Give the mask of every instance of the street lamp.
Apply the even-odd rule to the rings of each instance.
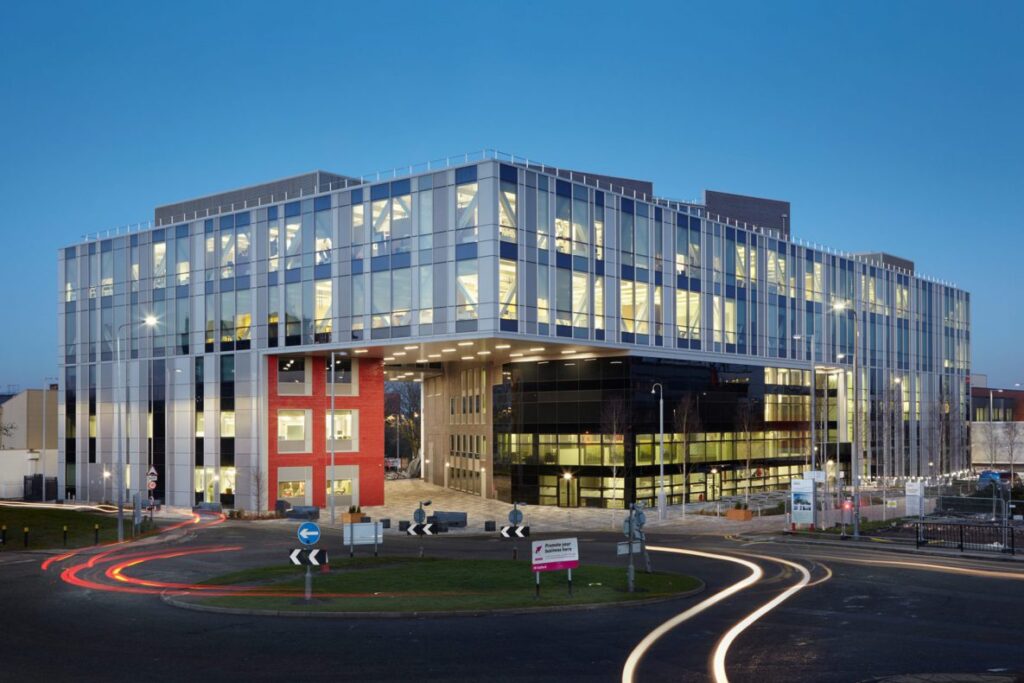
[[[661,383],[656,383],[652,386],[651,395],[655,394],[655,387],[659,396],[659,484],[658,498],[659,520],[665,521],[667,512],[666,507],[666,497],[664,476],[664,432],[663,387]]]
[[[335,467],[335,438],[337,433],[335,403],[335,384],[336,352],[332,351],[330,359],[331,367],[331,428],[329,436],[331,449],[331,472],[329,492],[330,496],[330,520],[332,527],[335,523],[335,478],[336,474]]]
[[[122,416],[122,405],[118,405],[117,414],[117,430],[118,440],[117,457],[118,513],[117,517],[118,525],[118,541],[122,542],[124,538],[124,504],[125,500],[124,473],[124,430]],[[119,326],[115,339],[116,349],[116,364],[117,372],[121,372],[121,335],[125,329],[137,325],[133,322],[127,322]],[[127,410],[128,406],[127,393],[127,370],[125,366],[123,376],[117,381],[123,392],[122,399],[123,409]],[[147,315],[143,321],[144,325],[152,329],[157,323],[157,318],[153,315]]]
[[[851,460],[851,468],[853,472],[853,490],[855,510],[854,515],[854,538],[860,539],[860,500],[859,496],[860,468],[859,423],[858,411],[859,403],[859,396],[858,392],[859,378],[858,358],[859,354],[859,316],[855,309],[853,318],[854,322],[853,376],[853,454]],[[834,311],[845,311],[849,306],[847,302],[837,302],[833,304]]]

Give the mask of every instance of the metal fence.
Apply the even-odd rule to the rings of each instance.
[[[977,525],[950,523],[916,523],[916,547],[928,546],[932,547],[955,548],[962,552],[966,550],[975,551],[995,552],[1015,554],[1016,538],[1017,531],[1013,528],[1005,525]]]

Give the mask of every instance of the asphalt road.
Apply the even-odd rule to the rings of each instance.
[[[61,580],[61,563],[41,572],[39,554],[0,554],[0,679],[7,680],[339,680],[621,680],[624,664],[636,645],[657,626],[749,576],[751,570],[727,560],[652,552],[655,569],[693,574],[708,583],[702,595],[656,604],[520,615],[391,619],[290,619],[200,613],[169,607],[155,595],[137,595],[81,588]],[[924,557],[873,548],[818,546],[770,540],[754,543],[711,537],[674,536],[662,533],[648,539],[652,545],[698,550],[746,559],[764,571],[762,580],[694,616],[655,641],[636,665],[635,681],[711,681],[711,659],[724,634],[754,610],[798,584],[803,573],[778,561],[786,558],[809,570],[812,582],[738,634],[725,657],[725,668],[732,681],[862,681],[904,673],[1024,671],[1020,618],[1024,611],[1024,564]],[[156,581],[196,582],[240,567],[281,563],[294,543],[294,528],[230,522],[194,532],[158,548],[172,550],[216,545],[239,546],[243,550],[162,560],[140,565],[132,575]],[[454,536],[423,539],[427,553],[455,557],[509,557],[512,543],[485,537]],[[583,562],[620,563],[613,549],[621,534],[580,533]],[[421,540],[388,536],[385,542],[390,553],[416,554]],[[330,535],[323,541],[338,563],[340,539]]]

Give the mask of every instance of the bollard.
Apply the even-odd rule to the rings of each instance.
[[[26,526],[23,528],[24,536],[24,546],[26,549],[29,545],[29,528],[30,527]]]
[[[68,525],[63,525],[63,543],[64,547],[67,547]]]
[[[97,522],[95,525],[94,523],[94,544],[98,544],[99,542],[99,532],[100,526]]]

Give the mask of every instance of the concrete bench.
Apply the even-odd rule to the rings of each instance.
[[[320,511],[318,507],[312,506],[295,506],[284,514],[288,519],[298,519],[315,520],[319,519]]]
[[[454,512],[436,511],[427,521],[442,525],[448,528],[466,528],[468,525],[468,513],[462,512]]]

